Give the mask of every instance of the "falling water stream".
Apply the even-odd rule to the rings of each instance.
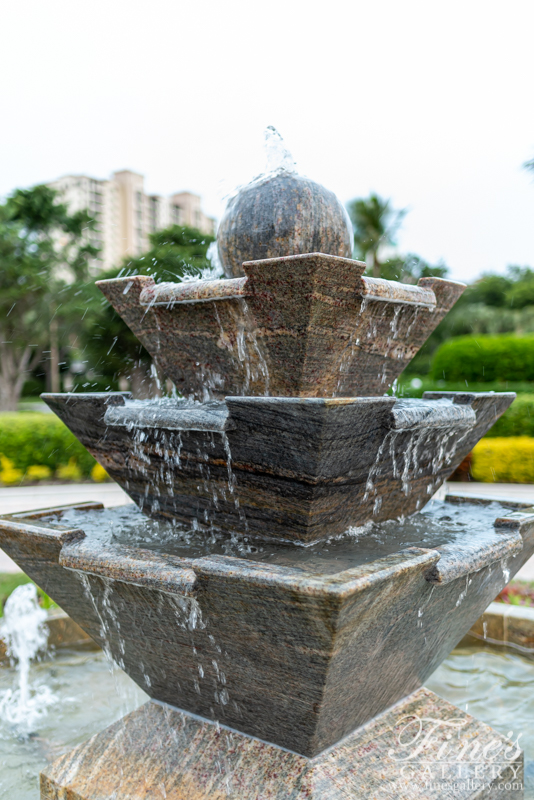
[[[0,716],[0,800],[38,800],[38,773],[50,762],[134,709],[147,700],[147,695],[117,667],[112,670],[102,651],[83,652],[72,648],[56,651],[55,656],[31,664],[28,678],[29,685],[46,685],[57,700],[29,728],[30,732],[21,736],[13,725]],[[534,680],[534,660],[508,649],[487,645],[473,647],[462,645],[454,651],[426,682],[428,688],[506,735],[512,730],[515,739],[521,733],[520,742],[526,754],[526,781],[525,800],[534,800],[534,697],[531,690]],[[0,668],[0,693],[3,697],[17,679],[16,667]],[[198,684],[202,685],[204,668],[200,664]],[[221,684],[222,701],[227,700]]]

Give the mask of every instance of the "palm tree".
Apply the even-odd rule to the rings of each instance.
[[[406,209],[398,211],[391,208],[389,200],[385,200],[372,192],[368,198],[355,199],[348,204],[348,210],[353,224],[354,232],[355,257],[367,262],[372,271],[373,277],[380,277],[382,265],[379,260],[379,251],[382,246],[395,245],[395,235],[407,211]]]

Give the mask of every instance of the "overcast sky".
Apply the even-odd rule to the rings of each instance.
[[[206,212],[221,217],[225,192],[261,171],[263,130],[270,123],[282,133],[301,171],[335,191],[344,202],[373,190],[390,199],[396,207],[410,209],[399,237],[400,250],[416,252],[432,262],[444,258],[454,278],[470,280],[485,270],[504,271],[507,264],[534,264],[534,176],[521,168],[524,161],[534,156],[533,54],[534,4],[531,0],[460,0],[321,2],[291,0],[262,2],[139,0],[18,0],[3,4],[0,34],[1,193],[74,172],[103,177],[126,167],[145,174],[148,192],[166,194],[186,188],[202,194]]]

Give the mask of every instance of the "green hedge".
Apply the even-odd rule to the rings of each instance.
[[[512,335],[492,336],[472,335],[452,339],[441,345],[433,357],[431,375],[435,380],[479,382],[508,381],[534,381],[534,336],[519,337]]]
[[[534,437],[534,395],[519,395],[511,406],[495,424],[486,435],[486,437],[510,437],[525,436]]]
[[[55,415],[49,414],[29,412],[25,413],[0,413],[0,453],[13,461],[15,467],[25,472],[31,465],[45,465],[55,472],[59,466],[67,464],[73,458],[84,475],[88,476],[96,462],[84,447],[60,420]]]
[[[423,375],[414,377],[417,378],[416,386],[411,386],[414,378],[401,376],[395,390],[390,389],[388,394],[409,398],[421,398],[426,391],[488,392],[492,391],[497,392],[515,392],[518,396],[525,395],[534,395],[534,382],[468,382],[462,381],[452,382],[440,380],[435,380]]]

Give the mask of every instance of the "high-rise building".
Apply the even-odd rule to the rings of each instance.
[[[87,209],[96,221],[95,229],[89,233],[90,240],[100,248],[99,267],[105,269],[118,266],[125,257],[138,255],[149,248],[149,234],[174,224],[194,227],[206,234],[215,235],[215,220],[202,212],[200,196],[190,192],[181,192],[168,197],[146,194],[144,190],[144,177],[132,171],[124,170],[113,173],[110,180],[101,180],[81,175],[67,175],[47,184],[58,192],[61,200],[66,203],[71,212]]]

